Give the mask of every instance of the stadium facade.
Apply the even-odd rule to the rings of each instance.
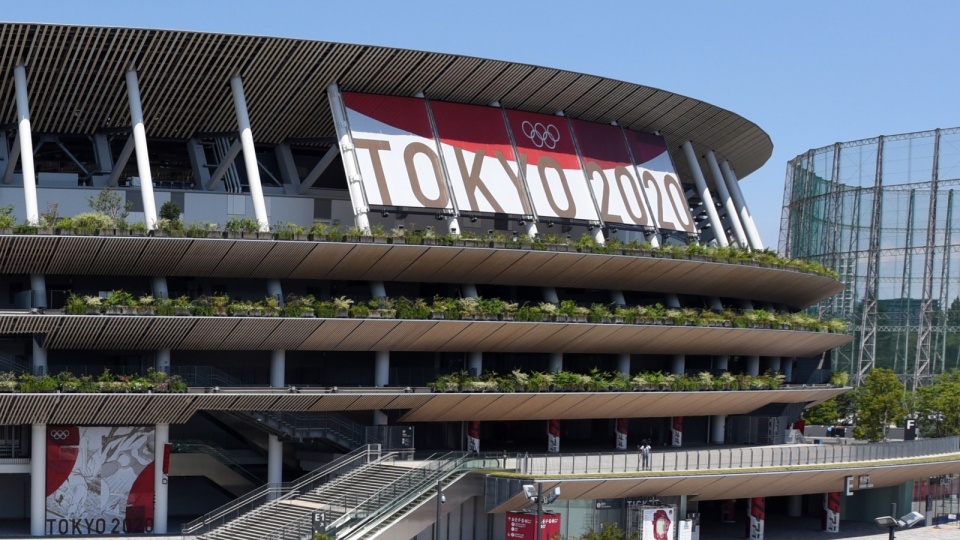
[[[764,253],[738,182],[770,158],[772,141],[757,125],[720,107],[655,88],[555,69],[454,55],[306,40],[139,29],[4,23],[0,27],[1,200],[18,224],[0,231],[0,273],[9,293],[0,299],[0,358],[9,372],[0,383],[2,519],[27,521],[32,535],[166,533],[180,520],[186,535],[210,538],[307,538],[315,527],[341,538],[532,538],[535,523],[570,536],[609,522],[664,538],[694,521],[748,520],[754,538],[762,538],[766,498],[772,511],[826,516],[830,528],[843,519],[869,520],[878,501],[914,505],[914,481],[958,471],[955,439],[857,446],[783,445],[803,408],[849,390],[821,383],[824,354],[852,339],[791,316],[844,290],[831,275],[786,265]],[[84,214],[97,199],[128,217],[106,224]],[[532,498],[547,510],[530,515]],[[652,445],[649,459],[634,448]]]
[[[854,340],[837,350],[834,369],[850,372],[853,380],[859,380],[874,367],[891,368],[914,388],[936,374],[960,367],[960,343],[958,336],[960,293],[956,280],[960,217],[955,212],[955,194],[960,168],[960,130],[953,128],[878,137],[842,143],[807,151],[788,163],[779,250],[787,256],[815,260],[836,271],[846,291],[817,304],[813,310],[822,316],[844,318]]]

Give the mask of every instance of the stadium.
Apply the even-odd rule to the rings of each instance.
[[[296,39],[145,29],[6,23],[0,25],[0,139],[0,263],[7,292],[0,306],[0,518],[32,536],[174,534],[202,538],[509,538],[572,537],[613,522],[627,532],[665,539],[736,521],[762,539],[767,515],[822,517],[824,530],[837,531],[842,520],[872,522],[876,506],[892,502],[935,518],[927,493],[960,468],[957,438],[847,445],[811,443],[797,423],[802,409],[850,390],[830,382],[829,352],[853,341],[835,322],[803,312],[846,292],[834,273],[818,265],[783,259],[764,249],[738,182],[769,160],[773,142],[756,124],[718,106],[656,88],[544,67],[440,53]]]

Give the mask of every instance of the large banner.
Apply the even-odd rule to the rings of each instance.
[[[508,110],[507,115],[510,127],[536,213],[541,218],[563,218],[595,222],[599,219],[566,118],[514,110]]]
[[[515,153],[504,121],[503,112],[500,108],[475,106],[442,102],[430,102],[430,109],[434,119],[450,181],[459,210],[465,212],[502,213],[521,216],[533,215],[519,170]]]
[[[373,205],[441,209],[448,210],[453,209],[424,99],[350,93],[344,93],[343,97],[350,129],[355,147],[364,189],[369,204]]]
[[[636,167],[637,173],[654,214],[654,218],[660,228],[695,233],[695,226],[681,185],[668,152],[664,139],[660,136],[623,129]]]
[[[48,426],[46,441],[46,535],[110,535],[152,532],[154,512],[154,484],[155,436],[153,427],[118,427]]]
[[[642,510],[642,538],[645,540],[649,539],[656,540],[673,540],[675,537],[675,509],[672,507],[644,507]]]
[[[543,513],[540,526],[540,534],[537,536],[536,525],[537,513],[523,512],[508,512],[506,516],[506,526],[505,537],[509,540],[552,540],[560,535],[561,529],[561,514],[551,513]]]
[[[621,129],[615,126],[572,120],[572,124],[589,182],[595,198],[600,208],[600,216],[605,223],[627,224],[655,228],[656,224],[651,217],[647,201],[636,175],[636,171],[630,158]]]

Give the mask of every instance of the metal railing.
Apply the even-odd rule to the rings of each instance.
[[[912,458],[960,452],[960,436],[914,441],[890,442],[844,445],[771,446],[760,447],[724,448],[683,451],[653,451],[650,457],[650,466],[645,470],[660,471],[688,471],[721,470],[835,464]],[[642,470],[640,457],[636,451],[613,453],[567,454],[562,455],[518,456],[516,460],[516,471],[521,474],[540,475],[584,474],[629,472]]]
[[[212,457],[222,464],[254,484],[261,484],[263,480],[245,468],[226,454],[221,450],[208,444],[193,442],[176,442],[171,445],[171,449],[173,453],[198,453],[207,455]]]
[[[211,511],[197,519],[184,524],[181,531],[185,535],[198,535],[225,524],[230,521],[265,504],[284,499],[305,489],[312,489],[328,476],[338,475],[380,458],[380,448],[376,445],[369,445],[357,449],[324,466],[317,469],[292,482],[280,484],[268,484],[242,497]]]
[[[257,420],[277,429],[294,438],[315,438],[317,432],[334,433],[358,446],[365,443],[367,427],[334,413],[301,414],[285,412],[253,412],[252,414]]]

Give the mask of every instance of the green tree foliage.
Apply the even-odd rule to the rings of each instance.
[[[109,216],[115,223],[119,224],[125,221],[132,206],[131,202],[125,202],[125,194],[115,191],[105,186],[98,194],[96,198],[92,197],[88,198],[88,205],[95,211]]]
[[[582,535],[577,537],[571,537],[570,540],[639,540],[639,535],[635,534],[627,537],[624,531],[620,529],[616,523],[610,523],[601,527],[601,531],[596,531],[592,528]]]
[[[167,219],[173,221],[180,219],[181,209],[174,201],[166,201],[160,206],[159,217],[163,219]]]
[[[865,439],[871,441],[884,441],[889,425],[900,423],[908,411],[905,405],[905,390],[903,385],[897,378],[893,371],[885,368],[875,368],[869,374],[861,387],[857,389],[857,418],[854,436],[859,439]]]
[[[954,369],[949,372],[938,375],[932,384],[917,389],[916,403],[919,417],[918,423],[924,436],[935,437],[942,437],[960,434],[960,371]]]
[[[839,423],[841,417],[836,398],[832,398],[804,411],[802,417],[808,424],[815,425],[834,425]]]

